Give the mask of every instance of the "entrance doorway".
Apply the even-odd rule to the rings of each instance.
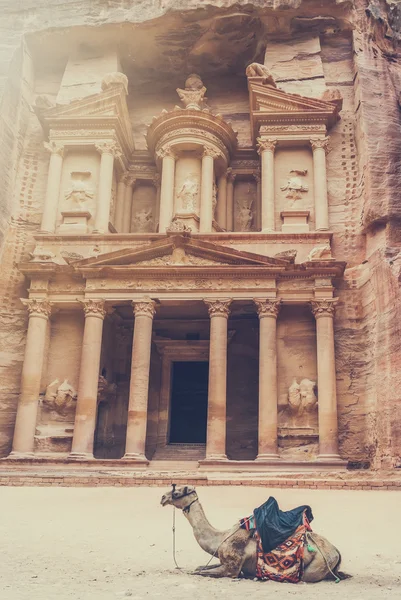
[[[206,444],[206,438],[209,366],[209,362],[198,362],[178,361],[172,363],[172,382],[170,424],[169,444]]]

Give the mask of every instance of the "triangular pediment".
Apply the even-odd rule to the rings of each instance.
[[[36,106],[36,113],[46,132],[60,130],[67,131],[71,129],[79,130],[82,137],[85,138],[85,130],[90,135],[91,130],[101,128],[103,132],[109,129],[111,133],[116,133],[122,147],[129,155],[134,151],[134,144],[129,113],[126,101],[126,89],[122,85],[112,85],[98,93],[74,100],[67,104],[62,104],[44,108],[40,106]],[[58,134],[57,139],[61,139]]]
[[[288,93],[271,85],[262,84],[261,78],[249,78],[248,82],[250,102],[250,108],[253,136],[256,137],[258,125],[287,125],[317,123],[326,126],[328,129],[336,123],[339,118],[339,113],[341,106],[341,100],[332,101],[306,97],[300,95]]]
[[[253,253],[241,251],[210,242],[203,241],[182,235],[166,236],[161,241],[155,241],[143,247],[130,249],[129,248],[99,255],[93,258],[83,259],[70,264],[77,270],[94,269],[101,269],[105,267],[128,267],[141,269],[170,267],[175,268],[183,267],[200,268],[205,267],[210,268],[224,266],[252,266],[280,268],[289,264],[288,260],[267,257]]]

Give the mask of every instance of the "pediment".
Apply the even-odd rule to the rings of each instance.
[[[36,106],[35,111],[47,134],[51,131],[75,129],[79,131],[84,138],[86,130],[90,136],[92,130],[101,128],[103,131],[109,129],[116,132],[122,146],[130,155],[134,149],[134,144],[129,113],[126,101],[126,88],[122,85],[111,85],[100,92],[83,98],[74,100],[67,104],[58,105],[47,107]]]
[[[338,100],[334,101],[311,98],[285,92],[271,85],[267,85],[262,83],[260,78],[248,79],[249,85],[250,108],[252,127],[254,138],[257,134],[257,125],[266,125],[271,124],[280,125],[318,123],[324,125],[328,128],[332,127],[339,118],[339,111],[341,107],[341,99],[339,104]]]
[[[225,266],[260,266],[281,268],[289,264],[288,260],[268,257],[252,253],[237,250],[210,242],[203,241],[180,235],[168,236],[162,240],[153,242],[140,248],[129,249],[129,248],[99,255],[95,257],[81,260],[70,263],[76,270],[93,269],[101,269],[105,267],[126,267],[142,269],[170,267],[175,268],[185,267],[198,268],[206,267],[211,268]]]

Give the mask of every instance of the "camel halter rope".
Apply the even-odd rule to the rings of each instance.
[[[173,504],[173,522],[172,526],[173,540],[173,558],[175,565],[177,569],[182,571],[182,568],[178,564],[176,558],[176,545],[175,534],[176,530],[175,523],[176,512],[176,508]],[[241,526],[240,526],[231,533],[220,543],[215,551],[205,566],[200,569],[199,568],[199,572],[206,570],[210,563],[216,556],[222,544],[241,529]],[[175,499],[179,499],[190,495],[197,492],[194,490],[187,494],[183,494],[179,496],[174,496],[175,492],[176,484],[172,483],[172,495]],[[184,513],[189,513],[191,506],[196,502],[200,500],[197,498],[187,506],[182,509]],[[249,521],[251,517],[249,517],[243,522]]]

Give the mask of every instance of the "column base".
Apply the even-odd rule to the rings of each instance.
[[[255,460],[255,461],[259,462],[264,461],[275,461],[280,459],[280,458],[279,454],[275,453],[264,453],[262,454],[258,454]]]
[[[227,462],[231,462],[228,459],[226,454],[211,454],[204,459],[199,461],[199,466],[203,465],[207,466],[208,465],[213,465]]]
[[[7,459],[17,460],[21,460],[34,458],[34,452],[23,452],[13,451],[8,455]]]
[[[266,228],[261,230],[261,233],[269,234],[271,233],[275,233],[275,230],[270,228]]]
[[[128,452],[130,453],[125,453],[123,457],[122,456],[122,460],[126,461],[130,461],[138,464],[147,465],[150,463],[144,454],[134,453],[132,453]]]
[[[327,461],[334,462],[332,461],[338,462],[345,463],[348,462],[341,459],[341,458],[339,454],[328,454],[330,453],[323,454],[323,453],[318,455],[316,460],[319,461]]]
[[[93,229],[92,232],[93,234],[97,234],[104,235],[106,233],[105,230],[99,229]]]
[[[69,460],[78,460],[76,461],[83,460],[94,460],[94,457],[92,453],[76,452],[71,452],[68,457]]]

